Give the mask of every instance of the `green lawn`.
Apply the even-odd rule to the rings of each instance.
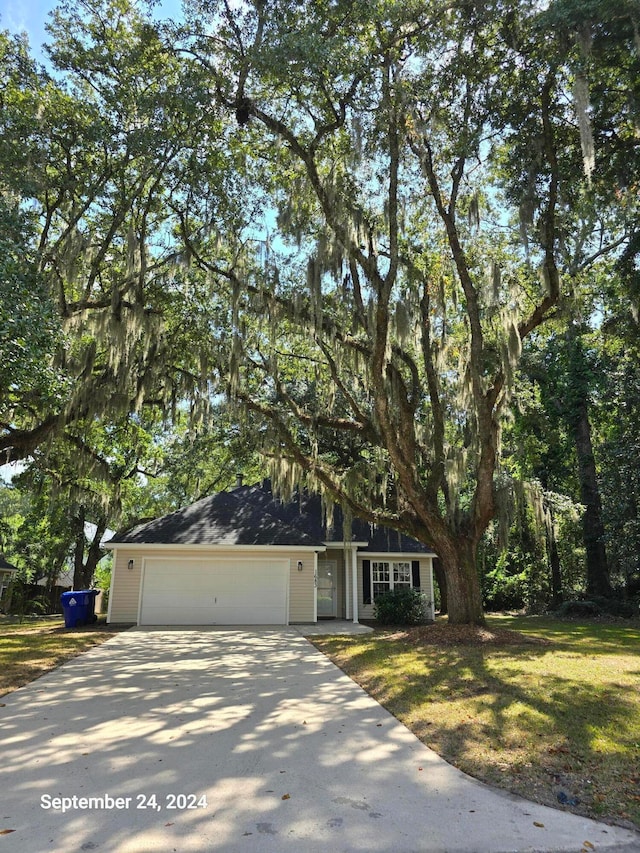
[[[0,617],[0,697],[28,683],[47,671],[93,646],[107,640],[117,629],[100,622],[95,626],[84,627],[75,629],[65,629],[62,617],[56,618],[28,619],[21,623],[4,617]]]
[[[367,636],[315,638],[315,644],[439,754],[472,776],[544,803],[597,818],[640,825],[640,623],[607,623],[563,621],[549,618],[493,616],[488,619],[489,632],[453,631],[443,624],[417,629],[379,630]]]

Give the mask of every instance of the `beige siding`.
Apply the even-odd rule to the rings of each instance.
[[[142,572],[142,553],[138,551],[131,551],[123,549],[115,549],[110,592],[109,615],[109,621],[115,623],[137,623],[140,587]],[[131,558],[135,562],[132,570],[128,570],[128,562]]]
[[[365,620],[374,619],[373,604],[365,605],[363,599],[363,568],[362,563],[363,559],[396,561],[401,560],[412,561],[418,558],[420,565],[420,587],[430,605],[428,617],[434,619],[434,610],[433,605],[434,597],[433,592],[432,557],[428,556],[406,555],[400,556],[372,555],[363,555],[359,554],[357,563],[358,569],[358,598],[359,618]]]
[[[315,589],[314,575],[315,567],[315,554],[308,551],[302,551],[298,553],[291,552],[287,554],[291,561],[290,574],[290,584],[289,619],[290,623],[308,623],[314,621]],[[299,560],[303,563],[302,571],[298,571],[297,564]]]
[[[176,560],[177,565],[182,558],[219,559],[243,557],[249,559],[266,558],[288,560],[290,567],[289,606],[289,622],[312,622],[314,617],[315,586],[314,581],[314,553],[307,551],[280,551],[276,548],[260,550],[190,548],[186,549],[157,547],[147,550],[129,549],[125,547],[115,549],[110,598],[110,612],[109,621],[115,623],[137,623],[143,562],[146,557]],[[135,561],[133,570],[128,570],[128,562],[131,558]],[[302,571],[298,571],[298,561],[302,561]]]
[[[420,559],[421,589],[428,603],[428,616],[431,620],[435,619],[434,595],[433,584],[433,558],[429,557]]]

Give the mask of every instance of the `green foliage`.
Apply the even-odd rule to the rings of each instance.
[[[24,576],[13,576],[3,598],[3,606],[7,614],[18,616],[21,623],[27,615],[41,615],[48,612],[49,605],[45,595],[34,595],[33,587]]]
[[[536,564],[534,555],[519,553],[510,550],[500,555],[495,567],[484,575],[482,580],[484,605],[489,611],[518,610],[525,608],[530,611],[536,608],[545,598],[549,599],[549,580],[545,572],[541,574],[539,570],[541,564]]]
[[[109,592],[110,588],[113,558],[112,552],[108,552],[106,556],[100,560],[95,572],[94,581],[96,588]]]
[[[67,387],[52,363],[55,352],[62,339],[59,320],[52,300],[37,271],[33,256],[34,224],[22,212],[12,208],[0,194],[0,420],[13,417],[18,404],[34,406],[60,399]]]
[[[184,242],[186,220],[197,232],[210,234],[242,209],[225,166],[230,154],[199,67],[180,60],[162,44],[158,32],[133,3],[108,0],[56,9],[50,27],[51,75],[35,70],[25,44],[6,38],[1,41],[4,82],[0,160],[0,197],[9,199],[17,211],[29,210],[29,220],[15,232],[15,249],[4,253],[8,284],[7,317],[1,316],[0,342],[10,341],[17,357],[4,360],[8,371],[18,358],[22,370],[14,375],[12,411],[0,420],[0,447],[15,459],[24,458],[47,439],[68,429],[76,435],[91,427],[94,418],[117,419],[151,404],[170,416],[186,398],[193,418],[209,410],[219,325],[211,281],[196,280],[191,269],[192,250]],[[206,209],[190,214],[192,193],[198,194]],[[42,369],[34,371],[37,395],[25,379],[38,359]],[[49,372],[61,387],[46,388]]]
[[[624,588],[640,567],[640,472],[637,461],[640,450],[640,356],[638,325],[634,309],[634,300],[625,281],[612,277],[609,282],[610,286],[605,317],[600,336],[599,382],[596,388],[598,442],[604,518],[607,534],[607,549],[610,561],[612,580],[617,589]]]
[[[579,161],[579,138],[567,120],[565,74],[551,74],[542,99],[539,81],[560,61],[539,51],[531,62],[536,4],[508,3],[498,7],[413,3],[301,4],[278,0],[272,4],[246,3],[239,15],[226,4],[192,3],[190,26],[181,32],[212,76],[219,104],[235,117],[244,151],[243,177],[277,209],[278,241],[262,236],[269,249],[268,262],[248,251],[229,275],[232,335],[227,362],[231,396],[270,425],[265,440],[276,484],[287,490],[295,480],[322,491],[365,518],[405,530],[442,551],[447,574],[465,573],[451,588],[468,590],[467,603],[452,594],[450,617],[481,621],[480,592],[471,566],[476,546],[495,511],[493,487],[502,420],[512,394],[523,341],[546,317],[560,296],[555,243],[561,177],[556,147]],[[506,140],[524,150],[535,133],[535,158],[528,154],[526,181],[540,189],[528,217],[530,255],[520,246],[516,221],[523,193],[500,194],[508,169],[494,169]],[[197,254],[206,262],[212,248],[200,239]]]
[[[424,596],[419,590],[411,588],[398,588],[377,596],[374,603],[374,617],[382,625],[416,625],[424,623],[426,618],[426,604]]]

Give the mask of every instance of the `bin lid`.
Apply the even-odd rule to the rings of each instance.
[[[62,602],[69,602],[71,598],[78,595],[78,591],[70,591],[62,593],[60,597]]]

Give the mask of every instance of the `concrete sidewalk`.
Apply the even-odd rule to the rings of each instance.
[[[14,830],[0,837],[0,853],[71,853],[88,850],[134,853],[210,851],[282,853],[460,851],[467,853],[505,853],[509,851],[581,851],[586,841],[597,851],[640,851],[640,835],[544,807],[493,790],[463,775],[436,756],[293,629],[196,630],[136,629],[121,634],[1,700],[0,831]]]
[[[321,620],[316,623],[297,624],[289,626],[305,637],[327,635],[350,635],[372,633],[374,628],[362,624],[347,620],[337,619],[332,620]]]

